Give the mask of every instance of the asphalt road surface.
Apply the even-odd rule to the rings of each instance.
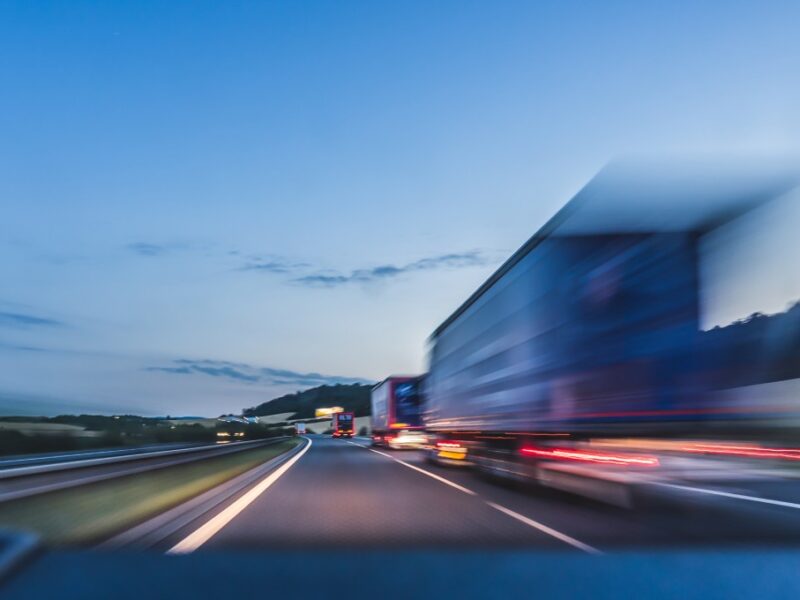
[[[274,548],[279,549],[349,547],[392,548],[503,548],[560,549],[586,553],[601,553],[615,550],[669,547],[723,547],[772,544],[800,545],[800,502],[800,486],[753,490],[730,489],[727,496],[691,492],[678,501],[627,510],[540,488],[520,488],[486,480],[467,469],[428,465],[420,451],[372,450],[366,440],[335,440],[322,436],[310,436],[312,446],[246,501],[235,500],[186,526],[165,541],[164,549],[180,547],[181,551]],[[197,540],[197,531],[214,520],[214,533]],[[779,499],[773,504],[747,500],[752,494]]]

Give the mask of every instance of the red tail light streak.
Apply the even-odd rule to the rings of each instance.
[[[659,465],[659,460],[656,456],[642,455],[626,455],[605,453],[562,448],[545,448],[523,447],[520,451],[522,455],[548,459],[565,460],[601,464],[623,466],[632,466],[655,467]]]
[[[789,460],[800,460],[800,449],[788,448],[766,448],[755,445],[700,444],[691,444],[681,448],[682,451],[692,453],[709,454],[731,456],[738,456],[750,458],[763,458]]]

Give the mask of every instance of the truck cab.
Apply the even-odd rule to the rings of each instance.
[[[340,412],[332,414],[332,437],[335,438],[345,437],[350,438],[354,436],[355,418],[353,412]]]

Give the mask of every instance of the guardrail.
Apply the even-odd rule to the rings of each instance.
[[[194,442],[192,443],[161,443],[94,449],[69,450],[52,453],[40,453],[21,455],[13,455],[0,457],[0,470],[27,466],[46,465],[92,458],[112,456],[118,456],[147,453],[162,450],[178,449],[204,445],[209,445],[209,442]]]
[[[267,445],[289,439],[286,435],[280,437],[180,449],[127,456],[93,459],[17,469],[15,475],[3,475],[0,481],[4,479],[30,477],[69,470],[77,470],[95,466],[139,461],[145,464],[103,473],[61,481],[47,482],[25,488],[0,491],[0,503],[37,495],[90,484],[112,479],[174,466],[190,462],[212,458],[216,456],[246,450],[249,446]],[[176,455],[175,460],[148,465],[146,461]],[[197,455],[203,450],[211,456]]]
[[[142,452],[117,456],[94,458],[23,467],[16,467],[0,470],[0,480],[11,478],[82,468],[106,464],[110,464],[149,459],[164,456],[183,454],[201,451],[206,451],[218,448],[228,448],[238,445],[252,444],[278,438],[269,438],[265,439],[236,442],[231,442],[223,444],[209,444],[169,450],[160,450],[152,452]]]

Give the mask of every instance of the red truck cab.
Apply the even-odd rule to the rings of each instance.
[[[336,438],[345,437],[351,438],[354,435],[355,419],[353,412],[341,412],[332,414],[332,437]]]

